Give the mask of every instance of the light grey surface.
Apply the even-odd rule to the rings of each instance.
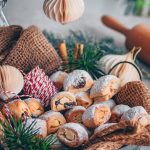
[[[105,14],[113,15],[114,16],[120,20],[123,24],[130,28],[139,23],[145,22],[143,23],[150,25],[150,20],[146,17],[140,17],[124,16],[124,12],[126,5],[125,0],[84,0],[85,4],[85,10],[84,14],[80,19],[76,21],[66,25],[62,25],[47,18],[44,13],[43,10],[43,4],[44,0],[8,0],[8,2],[5,8],[4,7],[4,11],[8,19],[10,24],[18,24],[27,27],[30,25],[34,24],[38,26],[42,29],[46,29],[55,33],[59,34],[60,36],[65,35],[67,35],[69,30],[79,30],[89,32],[94,38],[99,39],[106,36],[113,36],[115,40],[116,38],[116,43],[120,45],[123,45],[125,39],[124,36],[123,36],[118,33],[111,30],[106,27],[101,23],[100,22],[100,17]]]
[[[146,146],[127,146],[125,147],[119,150],[150,150],[150,147]]]
[[[5,14],[10,24],[18,24],[27,27],[34,24],[41,28],[42,29],[46,29],[57,34],[61,36],[63,36],[67,35],[69,30],[75,30],[73,31],[80,30],[84,32],[84,31],[94,38],[98,40],[107,36],[111,36],[112,37],[116,40],[116,44],[122,47],[124,47],[125,37],[122,35],[104,26],[100,21],[100,17],[104,15],[104,14],[108,14],[114,16],[120,20],[123,24],[130,28],[139,23],[144,23],[148,25],[150,25],[150,19],[146,17],[142,17],[124,16],[124,12],[126,5],[125,0],[91,0],[84,0],[85,4],[85,11],[83,16],[78,20],[72,23],[66,25],[62,25],[47,18],[44,13],[43,10],[43,4],[44,0],[9,0],[5,8],[4,9]],[[145,80],[145,82],[149,87],[150,89],[150,84],[149,80]]]

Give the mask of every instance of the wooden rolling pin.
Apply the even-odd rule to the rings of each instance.
[[[142,51],[139,54],[139,58],[145,63],[150,65],[150,26],[149,26],[142,24],[137,25],[131,29],[126,28],[126,27],[117,20],[110,16],[103,16],[101,19],[104,24],[112,29],[113,29],[125,35],[126,37],[126,46],[128,50],[131,50],[134,46],[141,47],[142,47]]]

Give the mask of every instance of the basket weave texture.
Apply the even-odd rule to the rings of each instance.
[[[57,53],[53,47],[47,40],[39,29],[35,26],[30,26],[29,28],[25,29],[15,45],[3,62],[3,65],[9,65],[17,67],[19,69],[25,71],[23,72],[28,72],[32,69],[36,67],[37,65],[45,71],[45,73],[49,75],[50,74],[60,67],[61,63],[61,60]]]
[[[133,81],[128,83],[124,86],[123,86],[115,97],[115,99],[118,104],[123,104],[131,106],[129,107],[139,106],[143,106],[149,114],[150,112],[150,91],[142,81]]]
[[[5,60],[5,58],[8,54],[16,42],[19,38],[22,32],[23,32],[23,28],[20,26],[14,25],[10,25],[12,26],[4,27],[0,27],[0,62],[1,64],[4,58]]]

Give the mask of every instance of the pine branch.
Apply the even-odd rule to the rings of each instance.
[[[36,136],[38,132],[38,128],[36,131],[34,127],[36,123],[37,122],[32,122],[27,128],[25,123],[20,120],[16,121],[14,118],[10,118],[11,123],[8,121],[7,120],[5,124],[2,124],[4,136],[3,141],[4,144],[8,150],[49,150],[49,147],[56,141],[56,137],[54,135],[50,135],[50,136],[44,139],[39,138]]]

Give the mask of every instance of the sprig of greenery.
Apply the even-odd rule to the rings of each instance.
[[[49,147],[56,141],[56,137],[54,135],[50,135],[50,136],[44,139],[39,138],[36,136],[38,132],[38,129],[35,130],[34,127],[36,123],[35,121],[31,123],[28,127],[26,127],[26,123],[23,123],[22,120],[18,120],[18,121],[13,118],[10,118],[11,123],[8,121],[7,120],[5,124],[2,124],[3,130],[4,135],[3,140],[4,145],[6,145],[6,148],[9,150],[49,150]]]
[[[76,69],[80,69],[85,70],[91,74],[91,75],[94,79],[98,78],[104,74],[100,69],[100,67],[97,62],[101,59],[101,57],[107,54],[118,54],[122,53],[123,49],[117,47],[113,39],[111,38],[107,38],[103,39],[99,42],[89,36],[85,34],[80,31],[76,32],[72,31],[71,30],[69,36],[63,39],[45,30],[46,31],[43,31],[44,34],[50,43],[54,46],[57,51],[58,49],[58,45],[63,41],[65,41],[68,53],[68,64],[64,63],[62,67],[64,71],[70,72]],[[84,52],[82,56],[75,61],[74,60],[74,53],[75,43],[82,43],[84,46]]]

